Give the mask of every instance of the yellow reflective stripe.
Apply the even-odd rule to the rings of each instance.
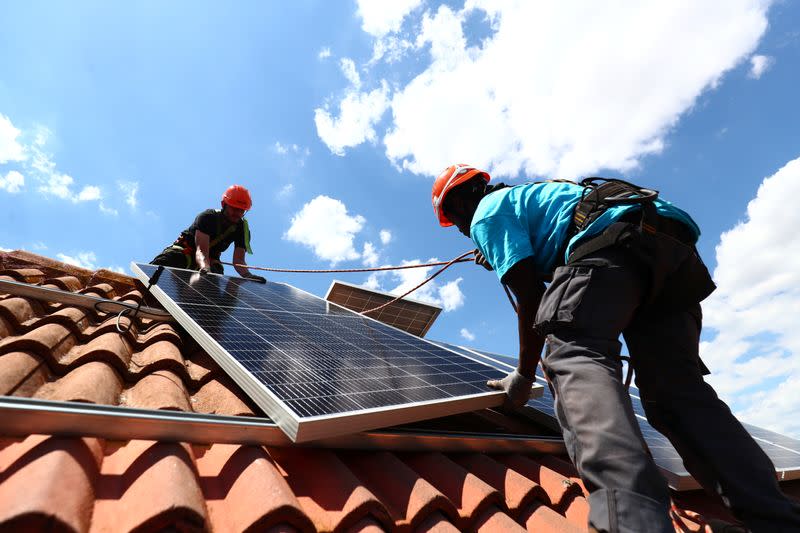
[[[253,254],[250,244],[250,235],[249,224],[247,220],[243,218],[242,220],[244,224],[244,235],[245,247],[246,253]]]

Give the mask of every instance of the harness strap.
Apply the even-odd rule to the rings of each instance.
[[[237,225],[233,224],[227,228],[224,232],[220,233],[219,235],[209,242],[209,253],[211,253],[211,249],[231,234],[235,230]],[[220,229],[218,224],[218,230]]]

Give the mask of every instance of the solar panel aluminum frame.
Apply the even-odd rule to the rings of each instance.
[[[287,405],[265,386],[253,379],[249,371],[200,326],[164,291],[157,285],[153,285],[149,290],[199,344],[267,415],[282,429],[293,442],[300,443],[354,433],[361,431],[404,424],[425,419],[437,418],[502,405],[506,393],[487,389],[485,393],[442,399],[424,401],[405,405],[397,405],[309,417],[297,417]],[[149,277],[132,261],[131,270],[146,285]],[[382,323],[369,317],[363,317],[416,339],[421,340],[409,333]],[[531,396],[541,395],[543,389],[534,387]],[[325,302],[349,313],[354,312],[331,302]],[[289,286],[316,298],[320,298],[295,287]],[[477,359],[469,360],[487,364]]]

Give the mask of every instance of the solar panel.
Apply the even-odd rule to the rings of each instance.
[[[295,443],[496,406],[503,402],[503,392],[488,389],[484,382],[504,375],[489,365],[461,355],[282,283],[257,283],[240,278],[210,274],[203,276],[189,270],[166,268],[151,291],[176,319]],[[156,266],[133,263],[132,270],[145,283],[155,271]]]
[[[633,408],[643,436],[654,459],[673,488],[677,490],[687,490],[700,487],[686,469],[680,456],[668,439],[660,433],[648,423],[637,387],[631,386],[629,391]],[[781,480],[800,479],[800,441],[750,424],[742,424],[772,461]],[[537,411],[547,417],[543,422],[559,428],[553,405],[554,401],[540,368],[536,367],[537,380],[545,385],[543,393],[540,397],[530,400],[526,405],[526,409]],[[478,350],[440,343],[443,346],[458,350],[465,354],[474,354],[478,359],[506,372],[516,367],[516,360],[506,356]]]
[[[398,328],[423,338],[440,313],[442,308],[409,298],[404,298],[386,306],[374,313],[369,313],[369,316],[384,323]],[[333,302],[359,313],[370,310],[383,305],[393,300],[395,296],[391,294],[368,289],[340,281],[333,281],[325,297],[326,300]]]

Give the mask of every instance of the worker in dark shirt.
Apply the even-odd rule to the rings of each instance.
[[[555,409],[567,450],[590,494],[589,529],[594,532],[674,532],[668,513],[671,498],[666,482],[649,454],[622,379],[619,335],[624,335],[647,420],[670,440],[690,473],[706,490],[719,494],[725,504],[752,532],[800,532],[800,506],[781,493],[773,464],[702,377],[709,373],[699,356],[701,301],[716,288],[694,245],[699,237],[699,228],[687,213],[659,198],[657,192],[617,180],[590,178],[580,183],[561,181],[528,183],[512,187],[491,184],[488,173],[466,165],[451,165],[435,179],[431,199],[440,226],[455,226],[477,245],[476,262],[494,271],[516,296],[519,334],[519,367],[503,379],[487,382],[488,387],[505,391],[507,406],[522,407],[528,400],[543,346],[542,364],[554,391]]]
[[[245,253],[252,253],[250,246],[250,233],[248,223],[244,216],[251,207],[252,203],[249,191],[241,185],[233,185],[225,191],[222,197],[220,210],[209,209],[198,214],[193,223],[181,233],[174,243],[163,250],[151,263],[157,265],[197,270],[202,274],[209,272],[224,274],[224,268],[220,261],[221,255],[233,242],[234,246],[233,261],[237,272],[243,277],[265,283],[265,278],[251,273],[246,266]]]

